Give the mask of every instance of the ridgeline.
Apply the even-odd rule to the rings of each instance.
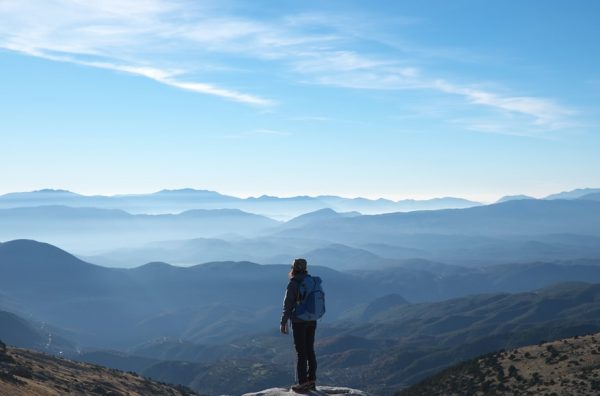
[[[394,396],[459,395],[538,395],[565,396],[570,395],[591,396],[600,394],[600,333],[597,334],[570,338],[489,354],[449,368],[405,390],[399,392]]]
[[[0,341],[0,394],[13,396],[60,395],[66,394],[105,395],[117,396],[122,395],[140,395],[191,396],[197,394],[183,386],[172,386],[143,378],[134,373],[129,373],[94,365],[72,361],[29,350],[8,347]]]

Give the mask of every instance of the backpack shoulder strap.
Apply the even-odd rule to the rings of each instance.
[[[297,304],[299,304],[305,296],[304,297],[301,293],[301,287],[304,282],[306,279],[307,278],[311,278],[313,281],[314,283],[314,278],[312,277],[308,274],[306,274],[302,279],[294,278],[294,279],[297,283],[297,293],[296,300]]]
[[[297,286],[296,299],[296,304],[299,304],[301,300],[300,291],[300,287],[303,281],[303,279],[301,280],[295,277],[291,279],[296,282]]]

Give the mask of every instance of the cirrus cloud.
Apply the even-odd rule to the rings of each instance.
[[[352,30],[352,19],[346,16],[310,14],[288,15],[266,19],[238,15],[226,7],[220,8],[218,3],[177,0],[50,0],[42,2],[30,0],[0,2],[0,48],[55,61],[67,62],[137,75],[179,89],[213,96],[258,107],[270,107],[278,101],[231,85],[244,86],[265,67],[281,70],[292,84],[305,83],[349,89],[390,90],[421,90],[460,97],[468,104],[497,110],[502,113],[522,117],[532,128],[555,130],[568,127],[575,111],[548,98],[497,92],[477,88],[477,82],[458,83],[439,78],[438,74],[419,67],[404,52],[370,52],[360,45],[378,38],[368,36],[368,29]],[[207,70],[219,70],[227,76],[227,85],[209,82]],[[409,18],[409,25],[419,23],[419,19]],[[266,83],[258,80],[253,85]]]

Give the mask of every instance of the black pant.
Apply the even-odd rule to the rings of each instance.
[[[297,354],[297,374],[299,383],[302,383],[308,380],[316,381],[316,375],[317,363],[314,348],[314,341],[316,329],[316,321],[307,321],[303,322],[292,322],[294,343]]]

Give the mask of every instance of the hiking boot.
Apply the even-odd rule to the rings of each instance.
[[[309,390],[316,390],[316,381],[314,380],[309,380],[308,382],[310,383],[309,388]]]
[[[308,381],[306,381],[301,383],[293,385],[291,388],[291,390],[297,393],[304,393],[309,391],[312,389],[311,386],[314,386],[314,382]]]

